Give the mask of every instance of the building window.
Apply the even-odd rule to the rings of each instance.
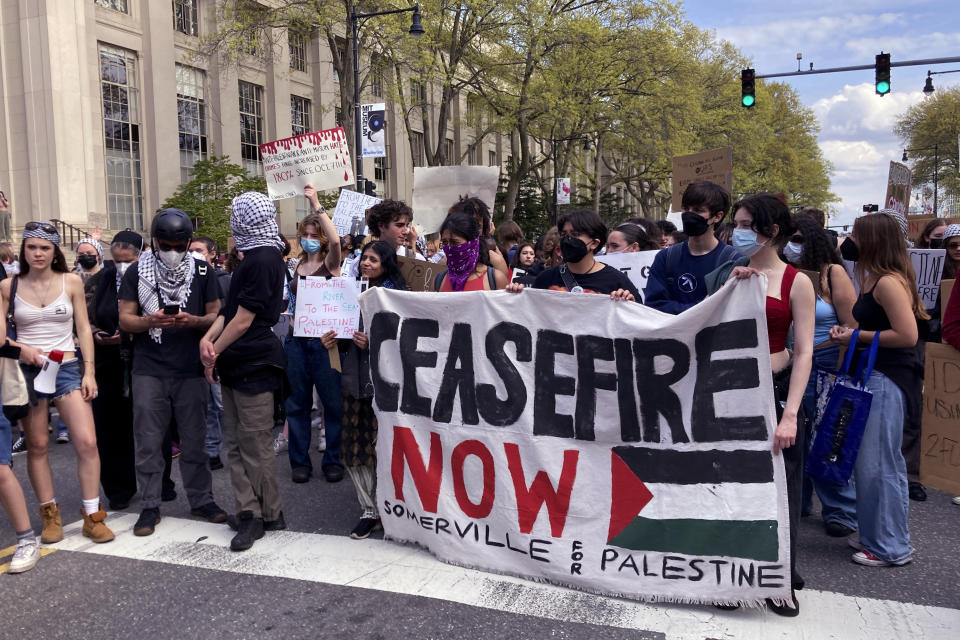
[[[382,198],[386,197],[386,162],[384,157],[374,158],[374,181],[376,185],[377,196]]]
[[[143,212],[139,130],[139,96],[135,52],[100,43],[99,47],[100,75],[103,111],[107,203],[110,227],[114,229],[129,228],[143,230]]]
[[[299,195],[294,198],[296,210],[296,219],[298,224],[309,214],[312,212],[312,208],[306,197],[302,195]]]
[[[205,74],[202,70],[176,63],[177,100],[181,179],[181,183],[187,183],[192,168],[197,161],[207,157],[206,107],[204,99],[204,88]]]
[[[290,69],[295,71],[306,72],[307,70],[306,54],[307,48],[307,39],[304,34],[290,31],[288,35],[290,62],[289,60]]]
[[[258,85],[240,80],[239,85],[239,104],[241,136],[241,157],[243,166],[249,175],[263,175],[262,165],[259,154],[259,145],[264,143],[263,98],[263,88]]]
[[[482,151],[481,144],[478,142],[471,146],[468,150],[468,165],[481,165]]]
[[[197,0],[173,0],[173,9],[174,29],[184,34],[191,36],[198,36],[198,4]]]
[[[420,167],[424,166],[424,137],[422,132],[411,132],[411,145],[412,162],[414,167]]]
[[[334,113],[335,117],[335,125],[338,127],[344,127],[343,111],[341,107],[335,107]]]
[[[128,4],[127,0],[94,0],[96,5],[105,8],[124,13],[128,13]]]
[[[411,99],[414,106],[426,103],[426,89],[425,84],[413,78],[410,82],[410,87]]]
[[[444,148],[446,160],[448,165],[460,164],[458,160],[454,158],[454,140],[447,138],[444,143]]]
[[[311,132],[311,100],[295,95],[291,95],[291,128],[293,136]]]
[[[496,152],[494,151],[489,151],[488,154],[488,166],[495,166],[498,164],[497,161]]]

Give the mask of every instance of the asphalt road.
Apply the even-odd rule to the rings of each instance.
[[[441,596],[428,598],[387,591],[170,564],[145,558],[109,557],[109,545],[98,545],[97,554],[62,551],[45,556],[34,570],[20,576],[0,575],[0,595],[7,604],[0,637],[23,637],[16,629],[35,637],[148,637],[152,638],[251,637],[331,637],[394,638],[412,634],[428,638],[490,637],[541,638],[665,638],[661,632],[620,628],[545,617],[534,602],[524,613],[447,601]],[[853,564],[845,540],[826,537],[817,511],[801,523],[798,556],[808,589],[887,601],[960,609],[960,508],[951,504],[951,496],[932,489],[925,503],[911,502],[910,524],[916,553],[913,563],[899,568],[868,568]],[[330,485],[320,476],[305,484],[292,484],[286,454],[277,457],[277,470],[288,528],[294,532],[347,536],[361,514],[350,480]],[[80,496],[77,488],[75,455],[70,444],[51,444],[51,458],[58,501],[62,504],[65,524],[79,519]],[[14,469],[23,486],[34,525],[39,530],[38,506],[27,478],[25,455],[15,456]],[[233,511],[228,471],[214,471],[214,497],[223,508]],[[163,517],[190,519],[189,506],[181,492],[176,501],[161,505]],[[14,535],[7,519],[0,517],[0,547],[14,543]],[[837,638],[843,638],[847,620],[837,619]],[[312,451],[315,469],[320,470],[320,453]],[[956,637],[960,637],[960,611],[956,611]],[[127,513],[139,512],[135,501]],[[802,619],[818,613],[804,610]],[[579,598],[589,606],[591,595]],[[165,523],[161,521],[156,536],[162,533]],[[524,585],[512,587],[522,594]]]

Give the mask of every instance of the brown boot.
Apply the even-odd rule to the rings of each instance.
[[[100,504],[99,510],[91,515],[87,515],[83,509],[81,509],[83,520],[82,534],[97,543],[104,543],[114,540],[114,534],[104,523],[107,515]]]
[[[63,539],[63,531],[59,504],[45,504],[40,506],[40,512],[43,524],[40,541],[45,544],[57,543]]]

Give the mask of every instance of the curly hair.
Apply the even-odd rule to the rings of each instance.
[[[366,223],[370,230],[371,234],[380,237],[382,228],[403,217],[407,218],[410,223],[413,219],[413,211],[405,202],[388,199],[385,199],[366,210]]]
[[[828,265],[837,264],[842,264],[832,237],[828,233],[819,223],[817,219],[805,213],[799,213],[793,217],[793,223],[803,236],[803,251],[797,267],[806,270],[820,272]]]
[[[448,215],[461,212],[469,214],[474,217],[480,229],[480,235],[485,237],[490,235],[493,227],[489,208],[485,202],[479,198],[475,197],[462,198],[451,206],[448,211]]]

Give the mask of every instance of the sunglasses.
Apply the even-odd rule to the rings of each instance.
[[[34,231],[38,229],[48,234],[54,234],[59,235],[57,229],[52,225],[48,223],[38,222],[32,221],[25,224],[24,229],[26,231]]]
[[[792,242],[796,244],[803,244],[805,238],[801,235],[794,235],[790,238],[790,242]]]

